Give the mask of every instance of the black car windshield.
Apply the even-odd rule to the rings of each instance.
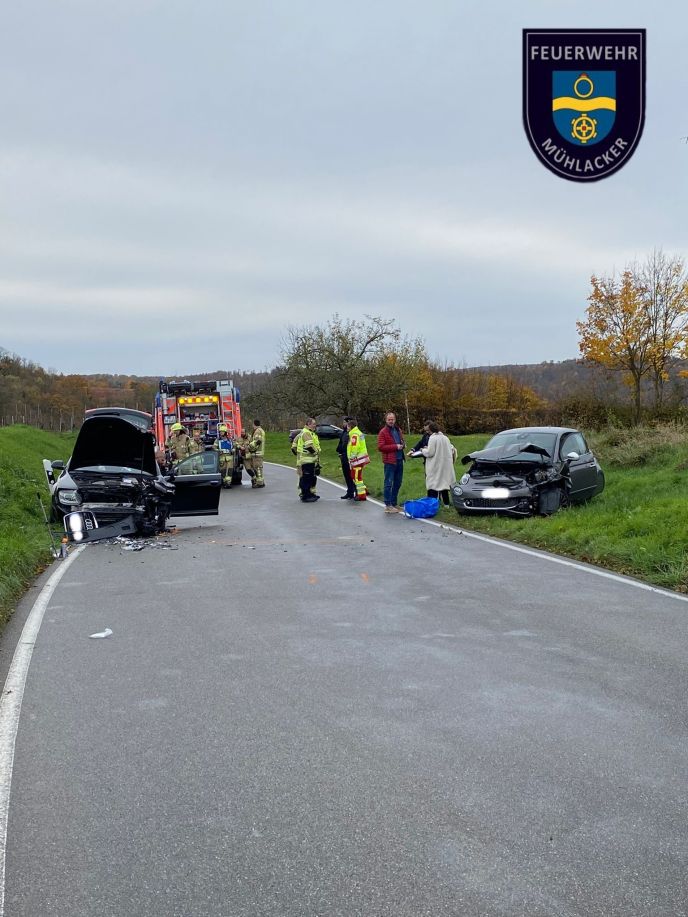
[[[545,432],[519,431],[511,432],[507,431],[494,436],[484,448],[484,450],[495,449],[506,450],[508,454],[500,456],[500,461],[516,460],[520,462],[525,461],[542,462],[542,456],[532,452],[524,452],[519,450],[530,444],[540,447],[546,450],[550,457],[555,454],[556,434]]]

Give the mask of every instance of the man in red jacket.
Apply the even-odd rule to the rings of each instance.
[[[397,500],[403,477],[405,443],[402,432],[396,422],[396,415],[392,412],[388,412],[385,419],[385,424],[378,434],[378,450],[382,453],[384,472],[384,500],[386,513],[402,512],[401,508],[397,506]]]

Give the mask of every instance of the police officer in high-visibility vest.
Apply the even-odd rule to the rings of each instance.
[[[296,453],[297,461],[297,471],[299,479],[300,500],[308,503],[315,502],[321,498],[315,493],[321,448],[318,437],[315,432],[316,422],[314,418],[308,418],[304,427],[294,440],[291,451]]]
[[[347,446],[347,455],[356,491],[355,501],[365,501],[367,497],[367,489],[363,481],[363,471],[366,465],[370,463],[364,435],[358,426],[356,418],[350,416],[349,425],[349,440]]]
[[[169,436],[165,444],[165,448],[169,451],[171,461],[176,464],[186,458],[191,454],[191,439],[186,432],[184,427],[181,423],[177,422],[172,425]]]
[[[244,466],[251,479],[252,488],[260,488],[265,487],[263,464],[265,449],[266,434],[260,423],[260,420],[257,419],[252,422],[254,428],[249,440],[244,461]]]
[[[225,488],[230,488],[232,484],[232,476],[234,456],[233,455],[233,445],[229,437],[227,424],[219,423],[217,429],[217,439],[213,444],[213,449],[219,452],[219,469],[222,476],[222,486]]]

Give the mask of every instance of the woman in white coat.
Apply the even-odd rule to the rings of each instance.
[[[454,465],[457,455],[456,449],[434,421],[430,421],[427,426],[430,433],[428,445],[419,451],[426,457],[425,471],[427,494],[428,496],[441,498],[445,505],[450,505],[449,490],[456,479]]]

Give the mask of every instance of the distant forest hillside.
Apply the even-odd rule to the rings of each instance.
[[[530,388],[538,395],[552,405],[558,405],[574,399],[584,398],[592,402],[601,402],[616,405],[625,403],[628,398],[628,389],[620,373],[585,364],[581,361],[572,359],[559,362],[550,361],[536,364],[509,364],[474,367],[476,371],[493,373],[508,377]],[[675,360],[671,364],[671,368],[665,394],[666,403],[672,410],[688,404],[688,381],[677,374],[688,367],[686,361]]]
[[[72,430],[80,426],[86,408],[105,406],[122,406],[150,412],[160,379],[156,377],[119,374],[62,374],[46,370],[34,363],[0,348],[0,425],[21,423],[58,431]],[[249,396],[264,386],[271,376],[268,372],[243,372],[224,369],[180,378],[207,379],[233,379],[244,396]]]
[[[567,423],[590,427],[603,426],[612,416],[623,422],[628,420],[629,390],[618,373],[612,373],[571,360],[556,362],[454,368],[429,367],[440,381],[444,395],[436,402],[427,401],[422,393],[409,391],[406,409],[415,429],[427,415],[437,417],[449,432],[460,433],[528,423]],[[80,426],[85,408],[114,405],[150,411],[158,388],[158,377],[117,374],[67,375],[50,371],[0,348],[0,425],[22,423],[57,431],[72,430]],[[241,391],[243,417],[261,417],[275,429],[287,429],[297,421],[297,412],[275,397],[277,370],[257,372],[222,369],[176,379],[232,379]],[[687,364],[675,362],[671,367],[665,393],[663,417],[683,417],[688,405],[688,380],[677,375]]]

